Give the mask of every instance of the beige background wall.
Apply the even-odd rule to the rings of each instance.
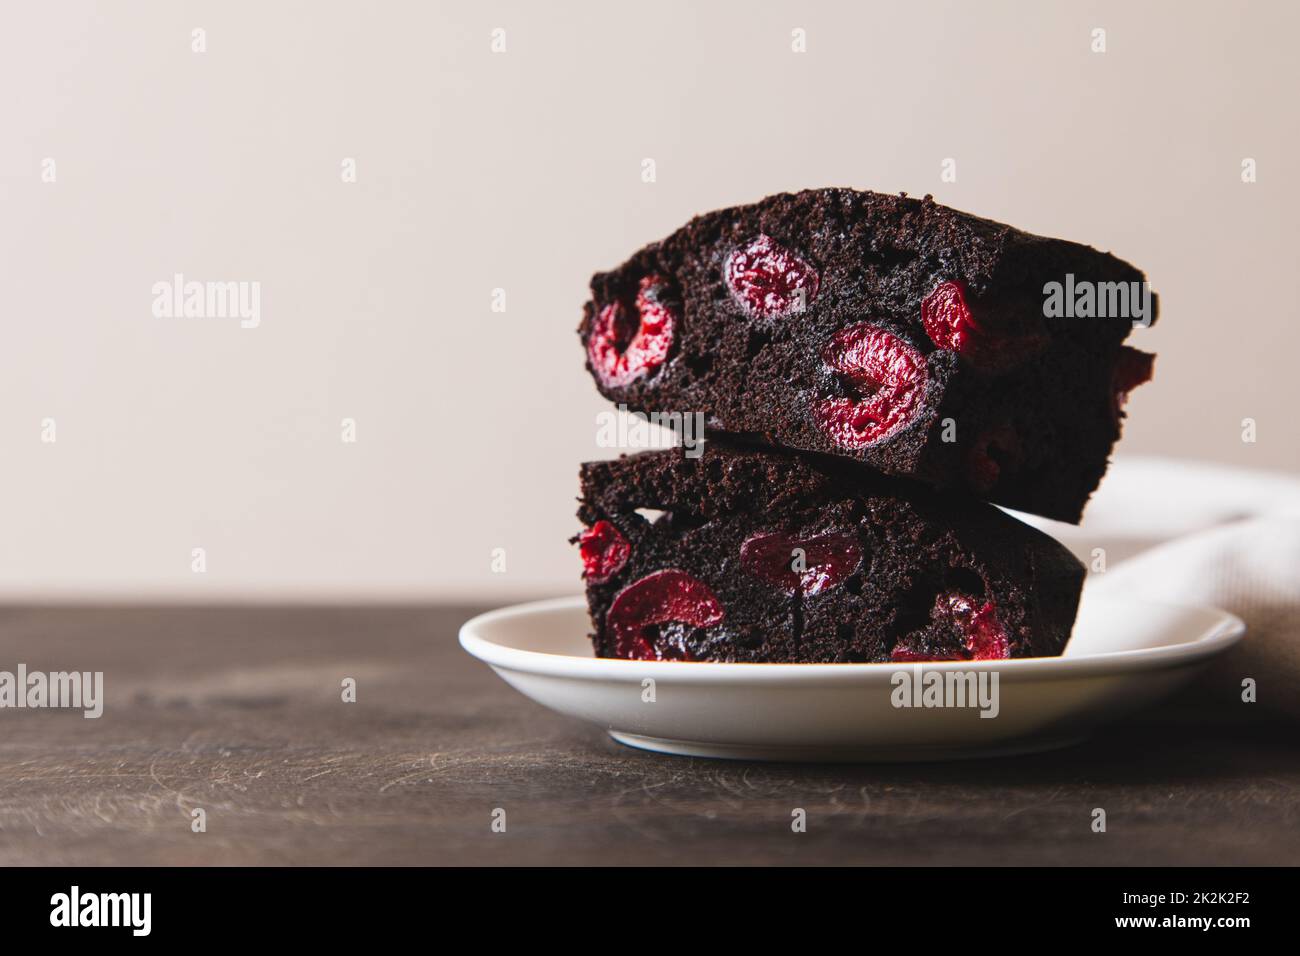
[[[1163,320],[1138,343],[1159,353],[1157,382],[1136,392],[1124,448],[1297,471],[1296,376],[1297,6],[1283,3],[551,3],[53,3],[22,0],[0,13],[0,309],[0,472],[3,482],[0,593],[10,597],[500,597],[575,589],[577,562],[569,547],[578,461],[613,453],[596,447],[597,399],[573,333],[588,277],[701,211],[788,189],[832,184],[909,191],[1036,231],[1091,242],[1143,266],[1163,300]],[[154,317],[152,285],[179,272],[192,279],[261,282],[261,323]],[[1257,159],[1258,183],[1241,183],[1242,158]],[[1258,442],[1240,441],[1242,418],[1258,420]],[[957,183],[940,182],[941,161],[957,160]],[[340,441],[342,418],[356,419],[357,442]],[[505,548],[506,574],[491,573],[491,550]],[[206,549],[207,573],[192,573],[192,548]],[[1090,52],[1094,27],[1106,29],[1106,53]],[[492,289],[506,289],[506,313],[490,311]],[[642,159],[656,160],[657,182],[641,182]],[[807,53],[791,51],[793,29],[806,29]],[[206,30],[206,53],[192,51],[194,28]],[[505,31],[506,53],[489,49],[496,27]],[[357,182],[340,176],[347,157],[356,159]],[[42,441],[44,420],[54,419],[56,442]]]

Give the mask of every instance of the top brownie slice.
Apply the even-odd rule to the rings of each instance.
[[[1153,356],[1122,344],[1136,323],[1150,325],[1156,310],[1140,271],[1110,255],[1076,243],[1039,237],[924,200],[840,188],[788,193],[698,217],[662,241],[646,246],[620,268],[594,276],[580,329],[589,368],[603,396],[638,412],[703,413],[708,427],[783,447],[853,458],[885,473],[918,479],[940,489],[962,490],[1013,508],[1075,523],[1100,479],[1119,433],[1125,394],[1151,376]]]

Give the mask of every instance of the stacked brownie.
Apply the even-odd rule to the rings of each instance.
[[[703,413],[709,437],[699,458],[679,448],[583,466],[580,546],[598,656],[650,659],[776,662],[898,661],[1002,658],[1060,654],[1069,636],[1085,571],[1058,543],[985,502],[1077,523],[1119,436],[1126,392],[1151,377],[1153,356],[1124,344],[1135,324],[1150,325],[1156,311],[1139,270],[1091,247],[1031,235],[925,201],[836,188],[783,195],[701,216],[613,271],[595,275],[579,332],[598,388],[607,399],[643,413]]]

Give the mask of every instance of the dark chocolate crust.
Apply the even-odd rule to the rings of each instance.
[[[613,523],[631,547],[626,564],[607,582],[586,584],[597,656],[619,656],[606,616],[613,600],[628,585],[665,568],[683,571],[709,587],[726,613],[715,626],[680,629],[675,637],[695,660],[758,662],[888,662],[898,642],[939,659],[966,657],[957,633],[930,618],[938,594],[956,589],[994,603],[1012,657],[1060,655],[1069,639],[1085,570],[1058,542],[991,506],[959,495],[936,495],[915,483],[883,478],[851,463],[743,447],[714,439],[695,460],[675,448],[582,465],[580,519],[587,528],[602,520]],[[803,539],[830,532],[855,536],[863,554],[861,565],[843,582],[813,595],[790,593],[752,574],[739,558],[744,541],[763,532],[782,532]],[[651,521],[638,508],[665,512]]]
[[[617,269],[595,275],[579,332],[585,347],[602,306],[633,301],[640,280],[653,274],[667,280],[665,297],[680,316],[668,359],[651,373],[619,386],[596,382],[604,397],[638,411],[704,412],[708,427],[775,446],[852,458],[885,473],[914,478],[939,489],[963,490],[1002,505],[1074,523],[1104,473],[1122,418],[1115,399],[1117,364],[1132,326],[1131,318],[1044,317],[1044,285],[1052,281],[1143,282],[1142,272],[1105,252],[1067,241],[1039,237],[924,200],[845,189],[825,189],[770,196],[758,203],[700,215],[662,241],[650,244]],[[928,376],[923,407],[905,428],[862,449],[836,446],[813,419],[814,402],[846,394],[845,385],[823,362],[822,350],[835,331],[867,321],[901,338],[924,355]],[[728,255],[760,234],[770,236],[815,267],[820,287],[804,311],[781,317],[753,316],[730,292],[722,275]],[[921,321],[921,301],[943,282],[961,283],[972,313],[992,336],[1039,343],[1010,368],[981,368],[930,340]]]

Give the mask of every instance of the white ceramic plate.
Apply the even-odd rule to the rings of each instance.
[[[1154,702],[1190,678],[1203,663],[1240,640],[1245,629],[1239,618],[1214,608],[1170,606],[1092,596],[1085,593],[1071,640],[1062,658],[918,664],[769,664],[626,661],[594,658],[588,638],[589,623],[583,598],[573,597],[508,607],[469,620],[459,632],[462,646],[522,693],[552,710],[596,723],[624,744],[667,753],[741,759],[871,761],[931,760],[991,756],[1044,750],[1079,742],[1096,726]],[[924,689],[938,682],[971,691],[965,706],[898,706],[906,690],[921,689],[912,702],[926,703]],[[945,698],[949,705],[960,703],[955,694]]]

